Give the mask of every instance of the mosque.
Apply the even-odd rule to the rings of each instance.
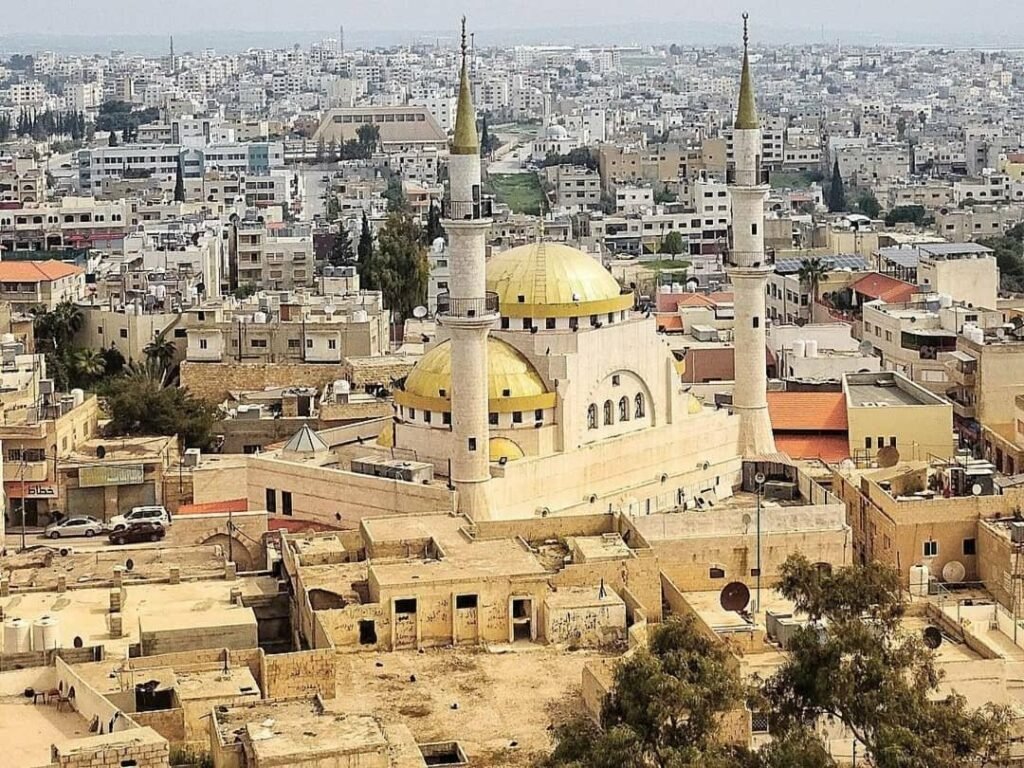
[[[765,286],[773,266],[765,255],[763,201],[767,192],[761,172],[761,136],[750,71],[745,24],[740,96],[734,135],[736,166],[732,190],[733,226],[727,269],[734,287],[736,379],[732,410],[707,407],[686,392],[675,357],[657,333],[654,319],[634,309],[634,298],[591,256],[564,245],[539,241],[486,258],[485,239],[491,225],[489,201],[482,196],[479,142],[466,65],[465,30],[457,117],[449,164],[450,185],[442,216],[452,255],[449,291],[438,298],[438,340],[395,389],[396,417],[378,438],[378,447],[429,464],[454,487],[455,510],[476,520],[515,519],[540,515],[612,512],[644,514],[667,509],[704,507],[731,495],[740,480],[742,460],[775,452],[766,401],[765,340]]]

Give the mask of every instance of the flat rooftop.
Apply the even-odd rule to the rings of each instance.
[[[648,543],[655,547],[658,542],[698,538],[756,536],[756,510],[753,502],[748,506],[726,509],[716,506],[712,510],[660,513],[635,517],[629,520]],[[782,506],[770,501],[762,501],[761,516],[761,535],[777,533],[796,533],[809,531],[840,530],[846,527],[845,510],[841,504],[822,506]]]
[[[49,765],[51,761],[51,747],[53,743],[90,735],[88,722],[76,712],[57,712],[55,705],[33,704],[33,700],[19,696],[0,698],[0,742],[3,746],[4,757],[3,764],[9,768],[32,768]]]
[[[843,382],[848,407],[896,406],[942,405],[947,402],[901,375],[885,371],[871,373],[845,374]]]

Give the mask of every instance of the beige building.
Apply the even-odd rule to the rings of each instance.
[[[230,285],[258,289],[287,290],[312,286],[315,279],[312,235],[308,232],[291,234],[289,230],[271,225],[259,218],[246,218],[234,222],[229,231],[228,257],[231,268],[228,275]]]
[[[41,308],[46,311],[51,311],[60,303],[66,301],[76,302],[83,297],[85,290],[85,273],[82,268],[59,261],[5,261],[0,262],[0,301],[9,303],[15,313],[28,313],[34,309]]]

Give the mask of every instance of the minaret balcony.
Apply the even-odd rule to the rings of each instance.
[[[485,296],[478,298],[452,298],[449,293],[442,293],[437,296],[437,314],[442,317],[463,318],[469,319],[486,317],[497,315],[499,310],[499,299],[496,292],[485,292]]]
[[[442,218],[452,221],[468,221],[492,218],[492,201],[489,197],[478,201],[472,202],[455,201],[447,199],[442,201]]]

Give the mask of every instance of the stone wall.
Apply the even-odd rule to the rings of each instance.
[[[259,363],[219,362],[193,362],[183,361],[180,367],[181,386],[187,388],[196,396],[215,402],[221,402],[229,397],[229,390],[261,390],[268,387],[309,386],[320,389],[334,380],[346,378],[348,368],[344,363],[332,364],[319,364],[295,362]]]
[[[174,745],[182,744],[186,739],[185,718],[183,709],[175,707],[175,709],[138,712],[132,714],[132,719],[141,726],[151,728]]]
[[[169,743],[151,728],[136,728],[131,730],[71,740],[53,746],[53,764],[62,768],[120,768],[129,764],[134,768],[166,768],[169,764]]]
[[[327,649],[281,654],[263,655],[262,660],[262,677],[264,688],[264,698],[283,698],[306,697],[318,694],[324,699],[331,699],[336,697],[336,655],[332,647]]]

